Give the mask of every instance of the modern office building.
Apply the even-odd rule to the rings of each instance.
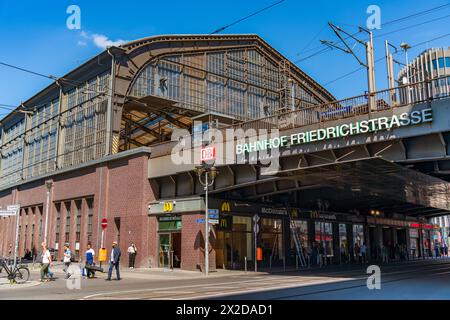
[[[411,61],[408,64],[408,69],[405,65],[398,74],[398,84],[417,83],[428,80],[429,82],[428,86],[415,86],[414,88],[410,88],[411,99],[416,101],[422,99],[427,96],[427,94],[435,98],[446,97],[450,92],[450,48],[431,48],[423,52]],[[407,99],[405,90],[401,96],[403,100]]]

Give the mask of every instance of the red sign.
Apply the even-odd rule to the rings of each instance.
[[[424,224],[423,227],[425,229],[431,229],[434,227],[432,225],[428,224]]]
[[[209,147],[205,148],[202,148],[201,151],[201,159],[202,163],[204,161],[214,160],[216,157],[216,151],[215,147]]]
[[[413,228],[420,228],[420,224],[418,223],[410,223],[410,227]]]
[[[101,225],[102,229],[106,229],[107,227],[107,219],[105,218],[104,217],[101,221]]]

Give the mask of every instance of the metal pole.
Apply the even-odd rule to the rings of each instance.
[[[245,273],[247,273],[247,258],[245,255]]]
[[[409,62],[407,50],[408,50],[406,47],[405,51],[406,69],[407,85],[406,90],[407,88],[407,102],[408,104],[411,103],[410,89],[409,84],[409,65],[408,67]]]
[[[255,272],[258,272],[258,263],[257,252],[258,248],[256,242],[256,234],[257,236],[256,232],[253,232],[255,236]]]
[[[206,171],[205,176],[206,176],[205,181],[206,179],[205,190],[205,275],[208,276],[209,272],[209,229],[208,208],[208,182],[209,184],[208,177],[208,171]]]
[[[45,218],[44,235],[44,241],[47,246],[47,241],[48,226],[49,212],[50,192],[51,185],[49,183],[47,186],[46,209]]]
[[[19,230],[19,210],[16,210],[16,229],[15,242],[14,259],[14,268],[16,268],[16,264],[18,252]]]

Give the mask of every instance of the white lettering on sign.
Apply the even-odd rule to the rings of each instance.
[[[205,148],[201,149],[201,161],[207,161],[214,160],[216,156],[216,151],[215,147],[207,147],[209,148]]]
[[[283,215],[287,215],[287,211],[286,209],[268,208],[265,207],[261,208],[261,213],[266,214],[272,214]]]
[[[275,137],[256,141],[252,141],[242,144],[237,144],[235,150],[237,155],[248,153],[285,147],[290,147],[309,143],[313,142],[345,137],[374,132],[390,130],[407,126],[429,123],[433,121],[432,108],[417,110],[407,113],[403,113],[399,115],[394,115],[390,117],[382,117],[368,120],[364,120],[353,123],[338,125],[334,127],[330,127],[323,129],[317,129],[304,132],[294,133],[288,136]],[[325,111],[324,115],[328,114]]]

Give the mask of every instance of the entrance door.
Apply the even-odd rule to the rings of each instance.
[[[181,266],[181,233],[179,232],[175,233],[172,233],[171,245],[173,253],[172,252],[173,258],[173,267],[176,268],[180,268]]]
[[[164,268],[169,268],[170,266],[170,234],[160,234],[159,237],[159,267]]]

